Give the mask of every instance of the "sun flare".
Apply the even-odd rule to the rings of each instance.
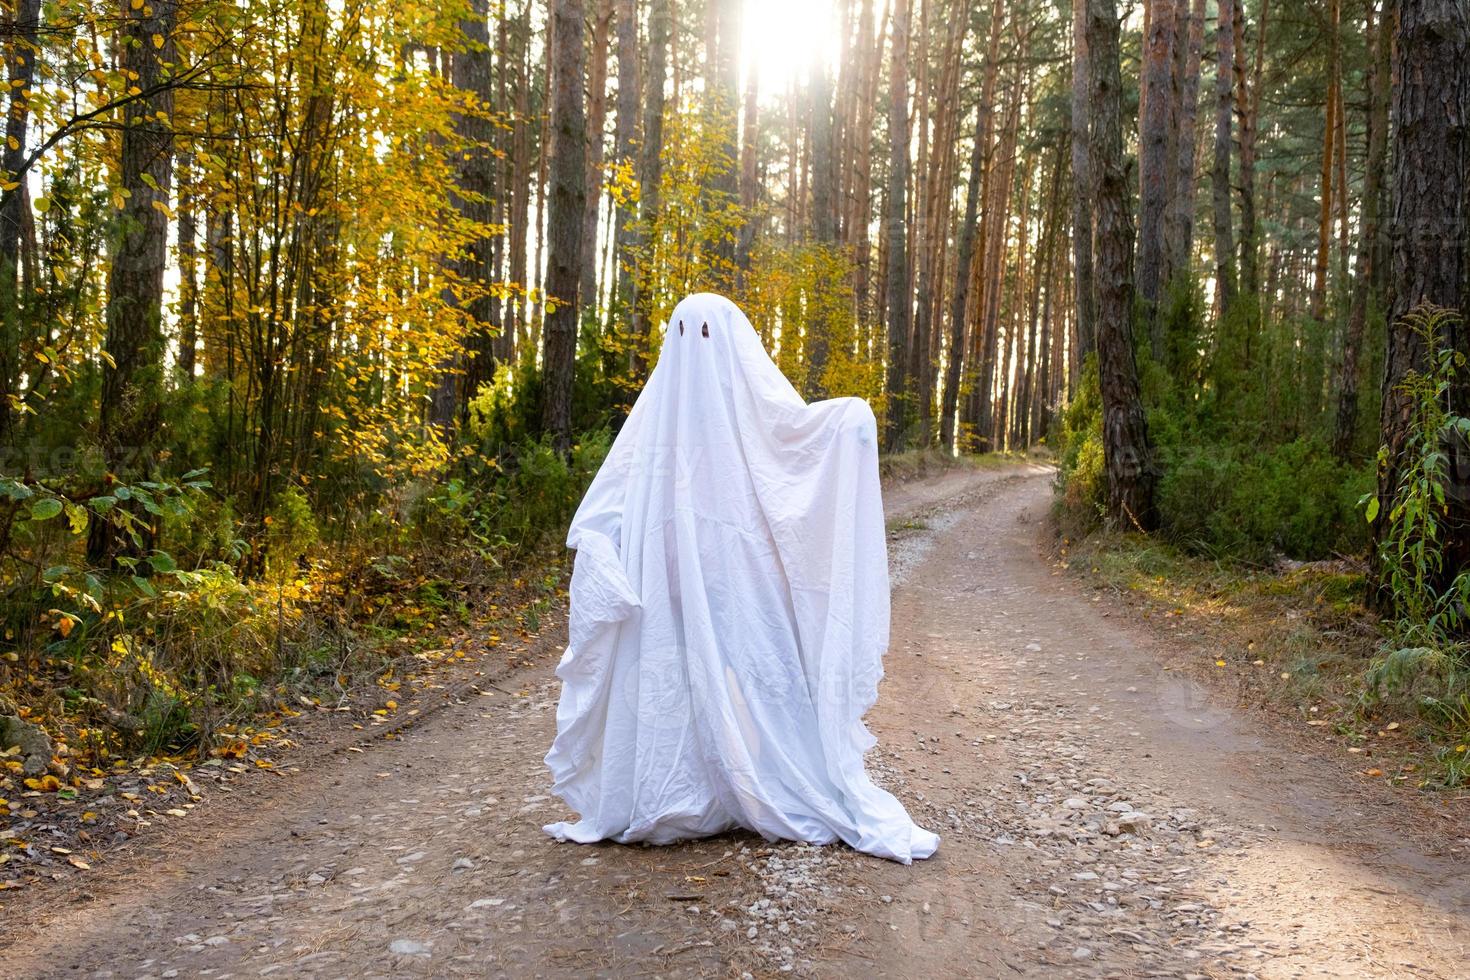
[[[830,0],[746,0],[744,5],[742,59],[747,80],[751,71],[756,73],[762,99],[769,99],[788,89],[791,84],[805,82],[813,63],[834,65],[840,50],[839,23]]]

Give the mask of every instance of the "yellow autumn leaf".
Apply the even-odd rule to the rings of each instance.
[[[55,792],[60,789],[61,784],[58,778],[51,774],[47,774],[38,779],[34,778],[29,778],[24,781],[26,786],[30,789],[43,792]]]
[[[74,620],[68,616],[64,616],[58,620],[56,627],[57,630],[63,639],[68,638],[74,627]]]
[[[156,33],[152,35],[152,42],[155,49],[160,49],[164,46],[165,40],[162,34]]]

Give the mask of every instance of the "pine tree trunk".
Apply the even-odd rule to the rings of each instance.
[[[497,352],[499,357],[509,361],[527,355],[534,356],[535,350],[529,343],[529,288],[533,280],[528,264],[528,249],[533,156],[531,138],[532,127],[531,98],[532,93],[530,8],[532,0],[525,0],[516,22],[517,88],[515,98],[515,122],[512,134],[511,168],[512,182],[509,237],[508,278],[513,289],[507,325]]]
[[[960,429],[956,433],[957,446],[962,444],[961,431],[965,426],[971,430],[976,449],[982,449],[986,431],[982,422],[989,409],[993,355],[989,355],[991,339],[988,323],[990,277],[994,260],[992,243],[999,233],[995,227],[1005,221],[1000,217],[1009,195],[1002,195],[999,204],[995,197],[995,187],[1000,179],[997,169],[999,151],[991,137],[998,84],[1002,31],[1006,21],[1000,3],[992,6],[980,102],[981,119],[976,124],[984,128],[983,149],[984,161],[979,200],[980,212],[976,244],[976,271],[972,281],[971,322],[967,327],[968,336],[964,376],[968,381],[968,391],[960,409]]]
[[[738,291],[744,292],[758,232],[757,209],[761,194],[759,164],[759,141],[760,127],[759,104],[759,84],[757,70],[752,66],[749,71],[744,102],[740,171],[740,203],[746,217],[740,228],[737,240],[736,259]]]
[[[618,166],[636,170],[636,157],[639,128],[639,103],[638,0],[616,0],[617,75],[616,140],[615,152]],[[628,206],[616,206],[614,214],[616,307],[623,316],[630,315],[633,296],[634,246],[637,238]]]
[[[1140,126],[1139,170],[1140,174],[1137,293],[1143,307],[1153,358],[1161,362],[1163,354],[1162,320],[1155,315],[1168,274],[1165,221],[1172,183],[1170,178],[1172,163],[1169,155],[1172,108],[1171,70],[1174,26],[1174,4],[1186,0],[1147,0],[1149,27],[1144,43],[1143,78],[1143,113]]]
[[[1339,0],[1329,0],[1329,48],[1327,96],[1324,115],[1319,191],[1320,198],[1317,253],[1312,295],[1312,318],[1320,323],[1326,318],[1327,281],[1330,260],[1331,232],[1334,196],[1334,167],[1336,148],[1336,122],[1338,90],[1334,80],[1338,71],[1338,26],[1340,6]]]
[[[890,156],[884,218],[884,225],[887,248],[886,289],[887,295],[888,359],[886,384],[887,410],[885,446],[891,452],[899,450],[905,436],[903,430],[908,340],[912,299],[908,289],[909,275],[907,244],[906,210],[909,161],[908,68],[909,12],[908,0],[894,0],[890,70],[888,123]]]
[[[19,360],[23,311],[30,303],[23,303],[19,269],[23,222],[29,209],[25,197],[25,177],[20,174],[26,151],[26,137],[30,113],[29,100],[35,76],[35,45],[40,23],[40,0],[16,0],[5,25],[11,35],[5,46],[6,78],[9,96],[4,131],[4,140],[0,147],[0,185],[15,182],[20,185],[10,190],[0,190],[0,445],[9,445],[14,422],[10,398],[19,394],[21,366]]]
[[[1233,222],[1231,204],[1230,165],[1232,146],[1234,39],[1235,0],[1218,0],[1218,14],[1216,36],[1216,68],[1215,83],[1216,105],[1212,179],[1213,220],[1216,288],[1221,319],[1227,317],[1234,303],[1236,286],[1234,268]]]
[[[1232,23],[1237,107],[1236,111],[1240,126],[1238,139],[1241,210],[1240,273],[1241,283],[1246,295],[1261,298],[1262,310],[1258,320],[1264,318],[1264,308],[1272,293],[1260,297],[1259,260],[1260,245],[1256,217],[1256,184],[1255,173],[1257,124],[1262,85],[1269,9],[1269,0],[1262,0],[1257,29],[1255,58],[1249,87],[1246,80],[1244,42],[1244,18],[1242,5],[1238,0],[1232,6]]]
[[[198,265],[198,194],[195,186],[193,153],[186,150],[180,150],[177,163],[177,257],[179,277],[178,293],[179,299],[177,373],[183,383],[193,383],[197,366],[199,294]]]
[[[987,259],[982,278],[983,304],[978,378],[975,382],[977,409],[974,418],[975,432],[982,442],[976,447],[981,451],[996,449],[990,438],[996,431],[994,404],[996,391],[1006,245],[1015,201],[1014,187],[1017,165],[1017,141],[1022,104],[1021,73],[1019,58],[1010,84],[1006,117],[993,163],[990,192],[992,221],[988,223],[986,234]],[[1020,21],[1016,25],[1019,35]]]
[[[856,256],[854,272],[854,304],[859,322],[867,323],[875,317],[870,299],[873,276],[871,242],[869,238],[869,225],[873,207],[872,194],[872,178],[873,122],[879,101],[878,94],[883,47],[883,29],[875,27],[872,0],[864,0],[859,22],[859,57],[863,64],[853,132],[852,190],[847,222],[849,229],[848,237]]]
[[[1196,199],[1197,125],[1205,8],[1205,0],[1193,0],[1192,11],[1185,0],[1178,0],[1176,26],[1182,52],[1176,56],[1176,65],[1181,67],[1177,148],[1177,162],[1174,178],[1169,266],[1174,275],[1188,275],[1191,269]]]
[[[547,282],[548,303],[553,305],[544,322],[542,429],[551,435],[557,451],[566,455],[571,446],[571,405],[579,315],[579,292],[583,250],[590,244],[583,240],[583,216],[586,192],[586,121],[583,99],[585,67],[583,0],[552,0],[551,11],[554,43],[551,62],[552,86],[549,213],[549,244]]]
[[[810,69],[808,96],[811,122],[809,136],[812,148],[812,234],[818,244],[830,247],[836,242],[836,219],[835,180],[832,116],[832,86],[825,64],[813,64]],[[826,398],[826,390],[821,379],[827,363],[832,324],[822,319],[808,322],[807,369],[804,389],[809,400]],[[752,171],[755,165],[752,153]]]
[[[1366,170],[1363,187],[1359,241],[1355,263],[1355,277],[1338,383],[1338,399],[1333,438],[1333,453],[1339,460],[1350,460],[1357,431],[1358,416],[1359,362],[1370,307],[1381,303],[1382,296],[1377,287],[1386,257],[1381,249],[1384,182],[1387,158],[1391,59],[1394,24],[1392,3],[1385,3],[1383,14],[1375,28],[1370,22],[1368,35],[1375,57],[1369,76],[1369,109]]]
[[[1103,411],[1103,446],[1108,488],[1106,516],[1110,526],[1152,530],[1158,522],[1154,496],[1157,473],[1141,400],[1132,333],[1131,227],[1122,140],[1119,22],[1114,0],[1088,0],[1087,35],[1091,70],[1090,157],[1094,175],[1095,269],[1099,380]]]
[[[638,169],[638,181],[640,190],[639,247],[646,254],[652,229],[660,210],[661,163],[665,88],[668,71],[667,61],[671,27],[670,0],[650,0],[648,70],[644,83],[643,130]],[[652,270],[647,255],[643,253],[634,282],[635,290],[633,309],[635,339],[633,347],[633,374],[636,380],[646,375],[648,353],[653,342],[653,307]]]
[[[1086,35],[1086,0],[1072,0],[1073,21],[1072,26],[1073,54],[1070,123],[1072,182],[1072,237],[1074,272],[1074,299],[1079,362],[1095,350],[1095,316],[1093,306],[1093,232],[1091,206],[1091,172],[1088,153],[1089,133],[1088,100],[1090,69]]]
[[[607,107],[607,69],[613,13],[613,0],[592,0],[593,8],[589,21],[591,30],[587,68],[586,174],[582,232],[583,247],[579,286],[579,301],[584,306],[592,309],[597,303],[598,236]]]
[[[1470,232],[1466,189],[1470,181],[1470,14],[1463,0],[1400,0],[1394,67],[1394,112],[1391,296],[1380,432],[1386,454],[1379,468],[1379,513],[1374,526],[1376,556],[1387,531],[1406,462],[1404,450],[1411,433],[1412,399],[1398,388],[1408,373],[1424,370],[1432,353],[1404,317],[1427,303],[1465,315],[1467,307],[1467,236]],[[1448,481],[1442,527],[1445,560],[1434,585],[1442,589],[1470,564],[1470,498],[1466,491],[1470,470],[1470,455],[1463,437],[1446,438]],[[1462,319],[1440,340],[1463,355],[1470,354],[1470,332]],[[1371,594],[1381,608],[1391,609],[1395,601],[1376,574]],[[1448,395],[1453,411],[1467,412],[1463,378]]]
[[[172,177],[174,92],[168,85],[168,67],[177,59],[174,36],[177,0],[154,0],[150,5],[124,11],[120,32],[126,43],[121,48],[121,67],[135,77],[133,85],[149,95],[123,106],[119,180],[127,195],[118,217],[108,288],[105,351],[100,407],[99,439],[107,471],[125,479],[152,471],[161,418],[160,400],[163,384],[162,300],[168,226],[166,214]],[[134,548],[108,521],[93,521],[89,535],[88,558],[94,564]]]
[[[475,293],[464,308],[470,322],[465,346],[471,358],[464,368],[464,382],[457,400],[452,376],[447,383],[450,396],[442,407],[436,398],[433,422],[447,426],[455,416],[464,414],[479,386],[493,380],[495,363],[494,341],[498,331],[492,306],[492,291],[497,285],[493,259],[497,235],[491,227],[496,171],[499,162],[494,152],[495,127],[489,115],[494,110],[493,65],[488,26],[489,0],[471,0],[468,17],[460,22],[460,28],[470,43],[466,50],[453,54],[452,78],[455,88],[473,98],[474,109],[458,114],[455,133],[466,144],[455,156],[457,192],[450,196],[461,216],[481,226],[481,232],[469,243],[455,270],[461,280]]]
[[[985,149],[989,139],[990,108],[982,103],[977,106],[976,126],[971,152],[964,214],[960,227],[956,262],[955,281],[950,304],[950,331],[949,350],[941,402],[941,446],[947,450],[956,449],[957,421],[956,416],[966,344],[970,284],[974,275],[976,234]],[[999,2],[992,4],[991,17],[999,16]]]
[[[711,24],[709,43],[709,64],[705,82],[708,87],[706,108],[713,124],[721,134],[720,162],[711,168],[707,189],[711,207],[722,208],[737,206],[739,199],[737,129],[737,119],[740,97],[738,71],[740,0],[706,0],[714,9],[708,14]],[[735,283],[737,232],[735,236],[721,235],[715,243],[713,267],[710,271],[711,282],[716,289],[729,291]]]

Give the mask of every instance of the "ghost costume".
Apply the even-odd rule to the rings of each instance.
[[[562,683],[555,742],[546,757],[556,792],[582,819],[545,826],[546,833],[563,840],[666,843],[744,828],[768,838],[847,845],[903,864],[933,854],[939,838],[916,825],[896,798],[870,781],[862,756],[875,742],[861,718],[875,702],[889,630],[889,588],[874,416],[864,400],[846,397],[807,405],[769,358],[749,321],[732,302],[714,294],[696,294],[681,302],[670,317],[658,362],[571,523],[567,545],[577,550],[570,590],[570,643],[556,671]]]

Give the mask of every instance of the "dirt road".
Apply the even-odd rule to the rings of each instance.
[[[1350,764],[1207,695],[1173,666],[1213,654],[1131,623],[1124,608],[1054,568],[1041,556],[1039,524],[1049,500],[1050,471],[1028,467],[952,474],[891,490],[893,631],[881,701],[869,720],[880,741],[870,766],[943,841],[937,857],[907,868],[845,851],[730,836],[661,849],[554,844],[538,828],[563,814],[540,760],[554,733],[554,653],[393,740],[301,773],[219,828],[177,841],[172,862],[119,875],[87,894],[58,891],[56,907],[6,924],[0,974],[8,977],[445,976],[762,976],[781,973],[859,977],[1166,976],[1466,976],[1470,880],[1464,827],[1418,801],[1353,776]]]

